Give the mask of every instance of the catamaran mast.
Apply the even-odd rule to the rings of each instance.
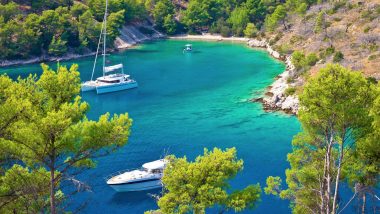
[[[104,39],[103,44],[103,77],[105,74],[105,67],[106,43],[106,23],[108,7],[108,0],[106,0],[106,7],[105,14],[104,16],[102,25],[101,30],[97,47],[94,64],[93,63],[93,68],[91,78],[91,82],[93,79],[93,78],[96,66],[98,55],[102,38]]]
[[[106,37],[107,31],[106,33],[107,27],[107,21],[108,5],[108,0],[106,0],[106,5],[104,19],[103,21],[104,25],[103,38],[104,39],[103,44],[103,76],[105,76],[106,57]]]

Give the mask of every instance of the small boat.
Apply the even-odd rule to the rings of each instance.
[[[124,90],[139,87],[136,81],[130,78],[130,75],[124,74],[124,68],[123,64],[118,64],[110,66],[106,66],[106,62],[109,62],[106,59],[106,37],[107,33],[106,30],[107,22],[107,18],[108,0],[106,0],[106,8],[99,41],[92,72],[91,80],[86,82],[82,83],[81,88],[82,92],[94,90],[99,94]],[[99,52],[100,43],[104,42],[103,43],[103,49],[102,53],[103,57],[103,76],[93,80],[97,60]]]
[[[123,172],[119,172],[114,175],[109,176],[109,179],[107,179],[107,184],[111,187],[117,192],[121,192],[140,191],[161,188],[162,186],[161,178],[163,177],[163,172],[168,162],[168,161],[164,159],[160,159],[155,161],[146,163],[142,165],[142,168],[134,170],[128,170]]]
[[[183,50],[185,52],[191,52],[192,50],[192,45],[190,44],[186,44]]]

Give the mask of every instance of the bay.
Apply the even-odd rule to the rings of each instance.
[[[97,168],[85,172],[77,177],[92,187],[91,192],[79,193],[72,197],[68,203],[69,209],[74,209],[87,201],[87,205],[79,213],[143,213],[144,211],[157,208],[154,200],[149,194],[158,194],[160,190],[128,193],[117,193],[105,184],[104,177],[119,170],[140,167],[143,163],[163,157],[166,153],[178,156],[185,156],[190,160],[203,153],[204,148],[211,149],[215,147],[224,148],[236,147],[239,158],[244,159],[244,170],[231,180],[231,189],[244,187],[250,184],[260,183],[264,188],[266,176],[279,175],[285,180],[284,170],[288,167],[285,156],[291,149],[291,138],[301,129],[297,118],[281,113],[265,113],[260,104],[247,101],[254,95],[262,93],[266,87],[272,83],[274,78],[284,70],[284,64],[271,58],[265,51],[248,48],[243,44],[224,42],[213,42],[191,41],[194,51],[190,53],[182,53],[182,47],[190,41],[163,40],[143,44],[138,48],[111,55],[108,60],[112,63],[124,63],[126,72],[139,82],[139,88],[130,90],[99,95],[94,92],[81,93],[82,98],[92,106],[87,117],[94,119],[107,112],[112,114],[128,112],[133,121],[132,133],[127,145],[114,154],[97,160]],[[290,213],[289,202],[263,194],[262,200],[256,210],[242,213]],[[0,73],[5,73],[15,78],[20,75],[24,77],[31,73],[41,74],[40,65],[28,65],[0,69]],[[78,64],[82,80],[88,80],[91,76],[93,57],[59,63],[65,65]],[[99,63],[96,75],[101,75]],[[212,208],[207,213],[217,213]],[[57,63],[49,63],[54,68]]]

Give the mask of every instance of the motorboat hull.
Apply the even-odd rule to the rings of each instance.
[[[161,179],[152,179],[154,180],[139,181],[130,183],[118,184],[109,184],[109,186],[113,188],[115,191],[120,192],[128,192],[139,191],[155,189],[163,187],[162,186],[162,184]]]
[[[113,92],[125,90],[134,88],[138,87],[138,83],[135,81],[131,82],[125,82],[112,84],[106,85],[97,86],[96,89],[97,94],[101,94]]]

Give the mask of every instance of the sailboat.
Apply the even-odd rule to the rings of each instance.
[[[138,87],[138,83],[134,80],[130,78],[130,75],[124,74],[124,68],[123,64],[119,64],[108,66],[106,66],[106,48],[107,26],[108,0],[106,0],[106,4],[104,17],[100,36],[97,49],[92,73],[91,80],[83,83],[81,89],[83,92],[86,91],[96,90],[97,94],[101,94],[111,92],[119,91]],[[103,43],[103,49],[102,53],[103,59],[103,76],[99,77],[95,80],[93,80],[96,64],[101,43]]]

